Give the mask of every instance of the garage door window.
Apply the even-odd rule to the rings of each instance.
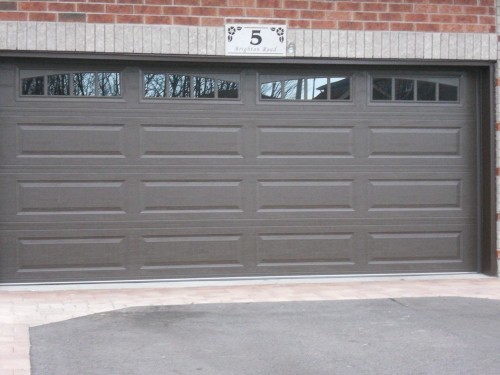
[[[459,82],[459,78],[451,77],[434,78],[434,77],[425,78],[389,77],[374,77],[372,80],[372,101],[379,101],[410,102],[414,101],[421,102],[449,102],[454,103],[458,102]]]
[[[323,101],[331,100],[340,101],[347,101],[351,99],[350,86],[350,77],[322,77],[290,78],[286,79],[276,76],[261,76],[260,91],[260,96],[261,100],[292,100]]]
[[[190,99],[239,99],[239,77],[234,75],[220,75],[212,76],[171,73],[146,73],[143,75],[144,93],[144,99],[177,99],[181,98]]]
[[[55,96],[59,97],[63,96],[90,97],[117,97],[121,96],[121,75],[117,72],[85,72],[65,73],[49,74],[33,76],[29,76],[29,72],[21,72],[21,96]]]

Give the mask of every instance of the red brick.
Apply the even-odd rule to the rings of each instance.
[[[456,22],[459,23],[477,23],[478,19],[478,17],[477,16],[469,15],[457,15],[455,19]]]
[[[219,15],[223,17],[240,17],[244,16],[244,9],[242,8],[219,8],[218,11]]]
[[[404,20],[408,22],[427,22],[429,17],[427,14],[419,13],[409,13],[404,15]]]
[[[192,7],[191,10],[191,15],[196,16],[217,16],[217,8],[211,7]]]
[[[61,22],[85,22],[86,20],[86,15],[83,13],[59,13],[58,16],[58,21]]]
[[[432,14],[434,15],[430,15],[430,22],[437,23],[450,23],[454,22],[455,19],[454,16],[450,15],[438,14]]]
[[[161,14],[161,8],[160,6],[146,5],[134,5],[134,14],[143,14],[156,15]]]
[[[455,0],[456,5],[457,4],[470,5],[477,5],[477,0]]]
[[[310,1],[309,9],[314,10],[331,10],[335,8],[335,2],[327,1]]]
[[[228,5],[232,7],[255,7],[255,0],[229,0],[229,1]]]
[[[414,31],[415,29],[415,24],[409,23],[390,23],[390,30],[397,31]]]
[[[256,7],[261,8],[281,8],[282,4],[281,5],[281,0],[256,0]]]
[[[189,15],[189,9],[188,7],[174,6],[166,6],[162,7],[162,14],[165,15]]]
[[[353,20],[362,21],[376,21],[377,19],[377,15],[376,13],[360,12],[355,12],[353,18]]]
[[[27,20],[27,16],[28,14],[24,12],[0,12],[0,20],[9,21],[25,21]]]
[[[78,12],[95,13],[103,13],[105,12],[105,8],[104,4],[91,4],[83,3],[81,4],[77,4],[77,10]]]
[[[360,11],[361,9],[361,4],[359,3],[349,2],[345,1],[341,1],[336,3],[336,10],[353,11]]]
[[[177,5],[187,5],[196,6],[200,6],[200,0],[174,0],[174,4]]]
[[[53,22],[57,21],[57,14],[55,13],[49,13],[43,12],[45,13],[29,13],[28,18],[29,21],[34,21],[49,22]]]
[[[17,4],[18,3],[11,1],[13,2],[7,2],[3,1],[5,2],[0,2],[0,10],[14,11],[18,9]]]
[[[314,29],[337,29],[338,27],[338,23],[337,21],[327,20],[314,20],[312,21],[311,22],[311,27]]]
[[[389,4],[389,12],[397,12],[401,13],[404,12],[413,12],[413,5],[409,4]]]
[[[113,14],[133,14],[133,6],[131,5],[106,5],[106,13]]]
[[[20,2],[18,6],[20,11],[46,11],[47,9],[47,3],[45,2]],[[2,8],[2,4],[8,4],[0,2],[0,11]],[[12,10],[16,10],[15,8]]]
[[[128,4],[143,4],[143,0],[118,0],[118,2]]]
[[[414,8],[414,12],[419,13],[436,13],[440,10],[439,9],[437,5],[423,4],[415,4]]]
[[[362,6],[363,11],[373,12],[373,11],[377,12],[387,11],[387,7],[388,7],[386,3],[363,3]]]
[[[275,19],[273,18],[269,19],[263,18],[264,19],[259,19],[259,23],[266,24],[283,24],[283,20],[279,19]]]
[[[305,19],[324,19],[325,17],[325,12],[317,11],[310,11],[304,10],[300,12],[300,18]]]
[[[145,23],[148,24],[163,24],[168,25],[172,23],[172,17],[168,16],[145,16]]]
[[[442,29],[441,28],[439,24],[418,24],[420,23],[416,24],[416,31],[431,32],[438,32]]]
[[[273,10],[268,8],[263,9],[257,8],[248,8],[244,11],[246,16],[255,17],[259,17],[266,18],[273,17]]]
[[[365,22],[364,25],[364,30],[389,30],[389,23],[383,22]]]
[[[452,24],[447,24],[441,25],[441,31],[444,32],[464,32],[465,29],[463,24],[458,24],[454,23]]]
[[[362,30],[363,28],[363,23],[361,22],[341,21],[339,21],[338,24],[339,29],[346,30]]]
[[[351,20],[352,18],[352,14],[354,13],[348,12],[327,12],[326,15],[326,19],[331,20]]]
[[[495,32],[495,30],[494,26],[490,25],[481,25],[468,24],[464,25],[464,32],[475,33],[486,33]]]
[[[222,7],[227,6],[227,0],[201,0],[201,6],[218,7]]]
[[[197,17],[178,16],[174,16],[173,19],[173,24],[178,25],[183,25],[198,26],[200,22],[200,19]]]
[[[288,27],[293,28],[306,28],[306,29],[311,27],[311,21],[309,20],[288,20],[287,23]]]
[[[145,4],[148,5],[171,5],[173,4],[173,0],[145,0]]]
[[[294,19],[298,18],[299,14],[299,12],[298,10],[282,9],[275,9],[274,12],[274,17],[279,18],[287,18]]]
[[[115,15],[109,14],[87,14],[87,22],[90,23],[115,23],[116,19]]]
[[[438,11],[439,13],[452,14],[462,14],[464,11],[463,6],[455,5],[441,5],[438,7]]]
[[[261,23],[261,19],[251,18],[227,18],[226,21],[228,23],[238,23],[249,24],[254,23],[256,24]]]
[[[483,15],[488,14],[490,8],[485,7],[473,6],[464,6],[463,9],[466,14],[470,14]]]
[[[479,19],[479,23],[482,24],[491,25],[495,25],[495,21],[496,23],[495,17],[489,16],[480,16]]]
[[[115,3],[115,0],[87,0],[88,3]],[[78,0],[78,2],[82,2],[82,0]]]
[[[495,5],[495,0],[479,0],[479,5],[483,6],[492,7]]]
[[[200,19],[200,25],[203,26],[223,26],[225,22],[223,18],[216,18],[204,17]]]
[[[76,10],[76,4],[74,3],[49,3],[48,6],[48,11],[65,12],[75,12]]]
[[[402,21],[402,14],[400,13],[380,13],[379,16],[379,21]]]
[[[142,15],[125,15],[121,14],[116,16],[116,22],[119,23],[123,23],[128,24],[126,23],[135,24],[140,24],[144,23],[144,16]]]
[[[298,0],[284,0],[284,4],[283,8],[286,9],[309,9],[309,3],[308,1]]]

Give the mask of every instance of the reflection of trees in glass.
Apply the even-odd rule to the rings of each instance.
[[[281,99],[281,91],[282,93],[281,85],[281,81],[277,81],[273,82],[263,83],[261,86],[261,98],[264,99]]]
[[[48,75],[48,95],[70,95],[69,80],[69,74],[60,74],[56,75]]]
[[[405,79],[396,79],[395,82],[395,99],[398,100],[413,100],[414,98],[414,82],[413,80]]]
[[[239,86],[237,82],[235,82],[224,80],[218,80],[218,98],[238,98],[238,92]]]
[[[307,100],[327,99],[327,90],[328,79],[321,77],[317,77],[313,78],[307,78]]]
[[[190,77],[185,75],[169,75],[169,97],[190,97]]]
[[[26,78],[22,80],[22,95],[44,95],[44,79],[43,75],[38,77]]]
[[[293,80],[288,80],[284,82],[284,97],[285,99],[294,100],[304,99],[305,97],[304,92],[305,94],[305,83],[303,79],[297,79]]]
[[[194,93],[193,97],[198,98],[215,98],[215,82],[213,79],[200,77],[194,77]]]
[[[95,96],[95,73],[75,73],[73,79],[73,89],[74,95],[79,96]]]
[[[166,74],[144,74],[144,97],[166,97]]]
[[[99,96],[120,96],[120,80],[119,73],[111,73],[107,72],[105,73],[98,73],[98,90]]]

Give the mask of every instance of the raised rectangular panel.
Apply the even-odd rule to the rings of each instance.
[[[461,256],[461,232],[408,232],[406,233],[370,233],[368,239],[367,248],[369,252],[370,263],[385,262],[400,262],[450,260],[455,260],[459,261]]]
[[[141,253],[144,260],[142,269],[175,268],[189,268],[196,267],[200,268],[213,267],[241,267],[240,258],[242,247],[242,239],[241,235],[194,235],[190,236],[144,236],[141,245]]]
[[[301,127],[260,127],[258,130],[258,157],[263,158],[289,157],[298,158],[326,158],[353,157],[352,152],[353,137],[352,128]]]
[[[18,239],[17,248],[18,271],[71,271],[124,269],[124,258],[126,242],[124,237],[76,237],[72,238],[64,237],[59,237],[55,238],[22,238]]]
[[[141,195],[141,213],[164,213],[187,212],[241,212],[242,195],[241,190],[241,181],[143,181]]]
[[[370,157],[458,157],[460,154],[460,128],[395,128],[370,128]]]
[[[259,265],[267,266],[288,264],[301,265],[343,263],[352,263],[351,257],[353,253],[353,233],[328,234],[268,234],[259,236],[257,247]]]
[[[141,157],[147,158],[241,158],[241,127],[237,126],[183,126],[145,125],[141,127]]]
[[[380,210],[440,210],[459,209],[461,205],[461,193],[460,188],[461,184],[459,180],[383,180],[377,181],[373,180],[369,182],[369,196],[368,198],[371,211]]]
[[[125,198],[124,185],[124,181],[18,181],[18,214],[22,215],[39,214],[125,214],[124,204]]]
[[[18,125],[17,146],[18,151],[16,156],[24,158],[107,158],[124,158],[123,145],[123,125],[62,125],[30,124],[28,125],[22,124]]]
[[[259,181],[257,193],[259,212],[294,211],[321,211],[352,210],[353,186],[353,181],[349,180],[342,181],[334,180],[308,180],[304,181],[296,180],[291,181]]]

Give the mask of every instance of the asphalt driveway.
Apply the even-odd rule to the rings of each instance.
[[[215,304],[130,308],[103,313],[30,328],[32,375],[60,374],[105,375],[146,374],[255,375],[392,374],[500,374],[500,301],[483,299],[437,297],[343,301]]]

